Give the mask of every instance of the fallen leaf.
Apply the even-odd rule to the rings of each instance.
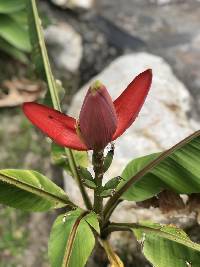
[[[23,78],[22,79],[18,79],[6,80],[2,83],[0,95],[0,107],[11,107],[20,105],[25,102],[29,102],[34,101],[43,96],[45,91],[45,87],[43,83],[40,81],[31,81],[27,79]]]

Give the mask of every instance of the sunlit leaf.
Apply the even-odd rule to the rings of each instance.
[[[23,26],[16,22],[13,18],[6,15],[1,15],[0,18],[0,36],[6,40],[9,43],[15,47],[25,52],[30,52],[30,45],[28,32]]]
[[[69,200],[64,191],[45,176],[35,171],[29,170],[5,169],[0,171],[0,203],[5,204],[12,207],[32,211],[43,211],[55,208],[59,208],[73,204]]]
[[[92,212],[90,213],[78,209],[64,215],[60,215],[55,221],[51,232],[49,244],[49,256],[52,267],[84,267],[94,247],[95,243],[95,239],[92,231],[91,226],[98,230],[97,221],[94,217],[98,216]]]
[[[199,267],[200,257],[200,245],[192,242],[189,238],[184,231],[174,226],[168,225],[164,225],[145,223],[134,229],[133,230],[137,238],[141,242],[142,251],[147,259],[152,263],[154,267]]]
[[[172,151],[165,157],[159,159],[162,154],[160,153],[148,155],[134,160],[129,163],[121,175],[125,181],[122,181],[120,185],[122,186],[133,177],[139,173],[143,168],[147,166],[146,170],[142,176],[136,182],[131,185],[127,191],[123,194],[122,198],[127,200],[142,201],[152,197],[157,194],[164,189],[171,190],[177,193],[182,194],[199,193],[200,191],[200,133],[198,131],[188,142],[184,142]],[[148,169],[148,164],[152,162],[157,159],[158,159],[152,168],[152,164]]]

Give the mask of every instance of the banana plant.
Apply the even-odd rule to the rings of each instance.
[[[49,240],[48,251],[51,267],[84,267],[94,249],[97,242],[103,247],[112,267],[124,267],[123,263],[119,256],[115,253],[109,241],[110,236],[116,231],[129,231],[135,236],[141,246],[142,253],[154,267],[199,267],[200,259],[200,244],[193,242],[183,230],[173,225],[167,225],[150,222],[143,222],[133,223],[112,221],[112,214],[119,203],[125,200],[132,201],[145,201],[157,196],[167,190],[177,195],[184,194],[198,194],[200,190],[200,131],[195,132],[166,151],[143,156],[132,160],[117,177],[111,179],[103,186],[104,174],[111,165],[114,154],[114,145],[105,156],[105,148],[108,144],[112,143],[124,133],[136,119],[141,109],[151,87],[152,77],[152,71],[149,69],[139,73],[116,100],[112,100],[107,89],[101,82],[97,81],[90,86],[84,99],[78,120],[63,113],[60,105],[58,93],[59,87],[52,73],[46,49],[41,25],[35,0],[30,0],[27,7],[29,12],[29,26],[32,37],[32,45],[36,69],[39,75],[47,84],[49,90],[50,106],[31,102],[23,104],[23,111],[30,122],[53,140],[52,154],[56,164],[68,171],[77,182],[85,205],[84,209],[72,202],[65,192],[45,176],[33,170],[18,170],[10,169],[0,170],[0,203],[16,208],[32,211],[45,211],[62,208],[66,210],[54,221]],[[91,173],[86,163],[87,151],[92,151],[92,162],[93,172]],[[93,191],[95,201],[91,200],[88,194],[88,188]],[[107,198],[107,202],[104,204],[103,198]]]

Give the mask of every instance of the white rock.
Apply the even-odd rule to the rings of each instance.
[[[50,51],[55,63],[58,68],[63,68],[71,72],[76,72],[79,67],[80,62],[82,57],[83,50],[82,45],[82,39],[80,35],[69,25],[65,23],[59,23],[61,24],[54,25],[50,25],[45,31],[45,36],[47,43],[53,48]]]
[[[151,89],[143,108],[134,124],[116,141],[115,157],[106,178],[120,175],[127,162],[134,158],[147,154],[164,150],[173,145],[200,127],[199,122],[191,123],[186,114],[190,109],[191,99],[187,89],[174,75],[169,65],[160,57],[145,53],[139,53],[121,56],[113,62],[103,71],[86,84],[75,96],[71,104],[69,114],[78,117],[79,111],[83,100],[87,90],[92,81],[99,79],[108,89],[114,100],[123,91],[136,75],[148,68],[152,68],[153,72],[153,80]],[[141,209],[136,211],[134,205],[130,202],[123,202],[114,214],[113,219],[118,221],[121,220],[135,221],[142,217],[144,218],[153,216],[160,221],[165,219],[158,209],[156,212]],[[77,197],[77,192],[74,188],[74,193],[72,196],[77,202],[81,202]],[[66,178],[66,189],[68,192],[68,181]],[[69,193],[73,193],[71,189]]]
[[[74,9],[78,8],[85,9],[89,9],[93,6],[94,2],[94,0],[51,0],[53,3],[57,5],[62,7],[63,8],[69,8]]]

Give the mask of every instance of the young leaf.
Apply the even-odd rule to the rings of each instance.
[[[110,180],[103,186],[102,191],[100,195],[103,197],[108,197],[114,194],[115,192],[115,190],[122,179],[119,175],[118,177],[115,177]]]
[[[9,43],[15,47],[25,52],[30,52],[30,47],[29,36],[27,30],[22,26],[18,23],[12,18],[6,15],[1,15],[0,18],[0,36],[6,40]]]
[[[91,189],[95,189],[97,187],[94,181],[87,180],[83,180],[83,184],[87,187]]]
[[[115,189],[118,185],[122,179],[120,176],[116,176],[118,177],[115,177],[111,179],[104,185],[104,189]]]
[[[104,172],[106,172],[109,168],[111,166],[114,155],[114,145],[112,144],[110,149],[105,157],[104,162]]]
[[[98,229],[96,225],[96,219],[94,224],[94,217],[97,215],[92,212],[92,217],[88,217],[90,213],[78,209],[65,215],[60,215],[54,223],[51,233],[49,243],[49,247],[48,251],[51,264],[52,267],[84,267],[94,247],[95,243],[95,239],[90,225]]]
[[[56,185],[50,180],[46,177],[36,171],[28,170],[5,169],[0,171],[0,203],[5,204],[12,207],[30,211],[44,211],[55,208],[60,208],[69,205],[73,205],[68,199],[64,191]]]
[[[88,169],[80,166],[79,166],[79,171],[82,179],[91,181],[95,182],[94,181],[92,174],[87,170]]]
[[[168,225],[165,226],[157,224],[145,223],[137,227],[138,228],[133,228],[133,232],[134,232],[138,240],[141,242],[142,250],[147,259],[156,267],[198,267],[200,260],[200,245],[195,243],[191,241],[183,230],[179,229],[174,226]]]

